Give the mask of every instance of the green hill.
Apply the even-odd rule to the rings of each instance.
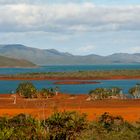
[[[2,56],[0,56],[0,67],[35,67],[36,65],[26,60],[18,59],[11,58]]]

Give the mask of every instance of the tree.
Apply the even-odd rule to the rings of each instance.
[[[57,96],[59,91],[59,87],[57,86],[54,88],[55,94]]]
[[[21,83],[19,84],[17,89],[16,90],[16,91],[19,95],[24,97],[27,98],[32,98],[37,97],[37,89],[36,88],[32,83],[28,82],[23,82],[25,83]]]
[[[140,84],[136,84],[135,86],[129,89],[129,93],[136,99],[136,98],[140,98]]]
[[[44,88],[42,88],[39,93],[40,96],[44,98],[48,98],[50,96],[49,91],[48,89]]]
[[[119,126],[125,123],[122,117],[120,116],[113,116],[111,115],[107,112],[105,112],[105,113],[101,115],[98,122],[101,124],[102,124],[103,127],[108,131],[113,131],[111,130],[119,131]]]
[[[49,130],[49,131],[51,135],[49,136],[53,139],[60,140],[65,139],[63,140],[67,139],[71,139],[71,140],[76,138],[81,132],[83,130],[86,128],[86,124],[87,124],[86,120],[86,116],[85,114],[81,114],[81,115],[75,112],[57,112],[55,113],[50,117],[46,120],[46,125]]]
[[[89,96],[93,99],[108,99],[113,97],[111,96],[117,96],[115,97],[121,98],[120,94],[121,90],[121,89],[117,87],[112,87],[114,88],[97,88],[93,90],[92,89],[89,93]]]
[[[112,87],[111,90],[112,94],[120,94],[120,93],[122,89],[118,87]]]

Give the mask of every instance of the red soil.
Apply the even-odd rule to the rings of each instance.
[[[69,85],[73,85],[74,83],[74,85],[79,84],[97,84],[101,82],[91,81],[74,81],[70,80],[72,81],[58,81],[53,84],[57,84],[62,85],[64,84],[67,85],[65,84]]]
[[[38,118],[46,118],[50,116],[53,112],[58,111],[77,111],[81,113],[86,113],[89,120],[94,120],[98,118],[99,116],[105,112],[108,112],[114,115],[121,115],[125,119],[131,122],[132,122],[136,121],[140,119],[140,99],[136,100],[131,99],[123,100],[102,100],[90,101],[86,101],[86,100],[88,96],[86,95],[77,95],[73,96],[66,94],[59,94],[59,95],[53,98],[47,99],[24,99],[20,97],[17,97],[17,101],[16,105],[13,104],[13,100],[11,96],[12,95],[0,95],[0,115],[8,114],[9,115],[13,115],[21,113],[25,113],[30,114]]]
[[[52,77],[48,76],[36,77],[12,77],[4,76],[0,76],[0,80],[116,80],[131,79],[140,79],[140,76],[118,76],[106,77],[102,78],[104,77],[101,78],[97,77],[98,78],[94,77],[89,77],[83,78],[85,77]]]

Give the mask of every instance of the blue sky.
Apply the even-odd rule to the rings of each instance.
[[[56,49],[60,51],[69,52],[73,54],[84,55],[91,54],[108,55],[114,53],[121,53],[119,52],[128,53],[140,53],[140,0],[71,0],[70,2],[67,0],[35,0],[37,1],[29,0],[0,0],[0,44],[16,44],[14,43],[23,44],[32,47],[43,49]]]

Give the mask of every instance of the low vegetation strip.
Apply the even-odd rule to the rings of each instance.
[[[85,71],[69,72],[54,72],[38,73],[26,73],[22,74],[8,75],[0,75],[0,79],[3,80],[7,80],[11,79],[16,80],[21,79],[25,80],[29,79],[34,80],[43,80],[47,79],[54,80],[72,80],[76,79],[83,80],[88,80],[105,79],[140,79],[140,70],[112,70],[108,71]]]
[[[6,116],[0,117],[0,139],[15,140],[21,138],[19,139],[24,139],[28,140],[32,139],[53,140],[91,140],[89,139],[96,140],[139,140],[140,138],[140,123],[139,121],[134,124],[132,124],[126,121],[120,116],[117,115],[115,116],[107,112],[103,113],[102,115],[98,117],[96,121],[88,121],[86,117],[86,114],[82,113],[74,112],[63,111],[65,112],[54,112],[50,117],[39,120],[29,115],[25,114],[19,114],[15,116],[11,117]]]

